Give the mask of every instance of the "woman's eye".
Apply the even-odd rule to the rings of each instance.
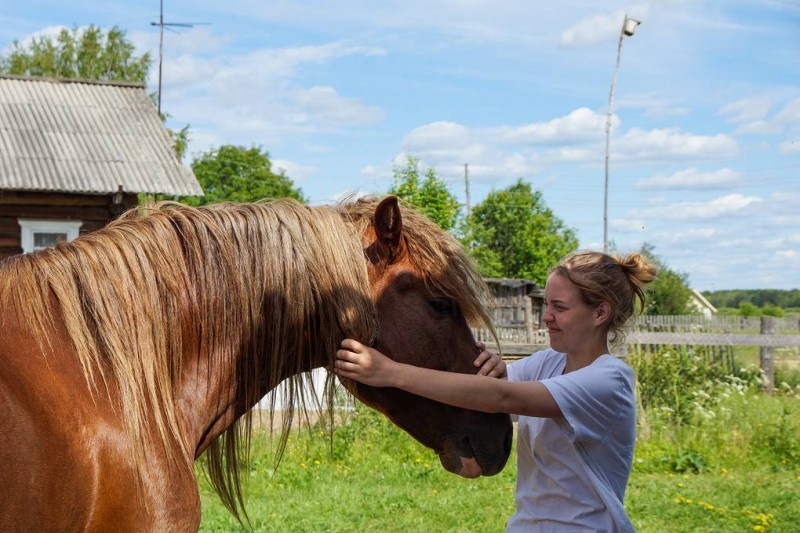
[[[451,300],[443,298],[436,298],[429,301],[429,303],[433,310],[438,314],[444,316],[455,316],[457,311],[457,307],[455,303]]]

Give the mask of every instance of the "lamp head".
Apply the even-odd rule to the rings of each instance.
[[[626,36],[633,36],[637,27],[641,22],[635,19],[628,18],[626,17],[624,22],[623,29],[623,34]]]

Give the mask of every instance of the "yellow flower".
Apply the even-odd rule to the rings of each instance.
[[[754,531],[761,532],[765,531],[765,529],[763,526],[759,525],[755,525],[753,528]]]

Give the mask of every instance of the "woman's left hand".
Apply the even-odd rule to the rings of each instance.
[[[339,376],[377,387],[393,386],[391,382],[392,366],[399,364],[385,356],[379,351],[362,344],[352,339],[344,339],[341,344],[341,349],[337,351],[337,359],[335,363],[335,373]]]
[[[477,341],[476,345],[481,352],[475,360],[474,365],[479,368],[478,374],[502,379],[507,378],[507,364],[502,360],[501,356],[486,349],[485,344]]]

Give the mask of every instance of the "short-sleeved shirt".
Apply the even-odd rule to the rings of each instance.
[[[507,532],[548,532],[583,531],[630,532],[635,531],[622,504],[633,458],[636,414],[633,386],[633,373],[630,367],[614,356],[605,353],[586,367],[564,374],[566,359],[564,354],[548,348],[508,366],[508,381],[540,381],[553,396],[564,416],[557,419],[519,416],[518,447],[518,476],[516,494],[516,512],[507,523]]]

